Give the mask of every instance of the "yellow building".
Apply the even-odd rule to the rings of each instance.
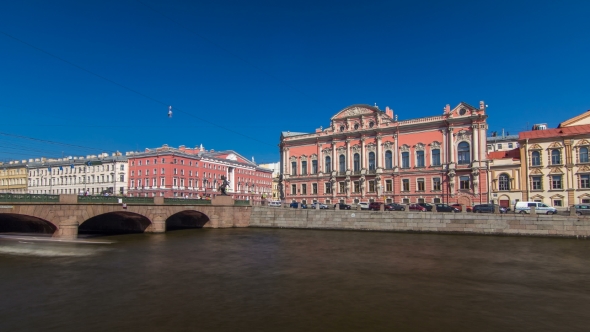
[[[580,115],[561,123],[557,128],[547,130],[545,125],[537,126],[535,130],[520,133],[519,138],[521,161],[521,184],[523,200],[528,201],[539,201],[559,208],[581,203],[590,203],[590,161],[588,152],[590,148],[590,110]]]
[[[0,192],[5,193],[27,193],[27,168],[26,161],[11,161],[7,163],[0,163]]]
[[[494,203],[504,207],[508,207],[514,210],[514,206],[517,202],[522,200],[521,180],[521,158],[519,149],[514,149],[507,151],[496,151],[488,153],[489,173],[488,179],[490,180],[489,186],[490,198]]]

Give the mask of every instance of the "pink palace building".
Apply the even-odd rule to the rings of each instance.
[[[288,202],[294,201],[308,203],[319,202],[329,204],[340,202],[351,204],[359,202],[442,203],[471,205],[488,202],[486,147],[486,106],[482,100],[478,108],[462,102],[452,109],[447,104],[442,115],[398,121],[388,106],[384,112],[376,107],[368,105],[352,105],[332,116],[330,127],[324,129],[320,128],[313,133],[283,132],[280,139],[281,167],[280,189],[282,198]]]

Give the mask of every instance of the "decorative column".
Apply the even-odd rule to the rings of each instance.
[[[480,160],[479,155],[479,131],[478,129],[479,125],[477,124],[473,124],[472,127],[472,137],[473,155],[472,162],[478,161]]]
[[[393,135],[394,139],[394,151],[393,156],[394,160],[393,161],[394,163],[393,168],[399,168],[399,148],[398,143],[399,145],[398,139],[398,135],[396,134]]]
[[[337,170],[338,160],[337,161],[336,147],[336,143],[333,139],[332,141],[332,155],[331,168],[331,172]]]
[[[365,142],[366,138],[365,137],[361,137],[360,139],[361,143],[361,169],[367,169],[366,160],[366,153]]]
[[[448,143],[449,159],[449,163],[454,163],[455,161],[454,150],[453,133],[453,129],[454,128],[450,127],[448,129]]]
[[[378,135],[376,137],[376,156],[377,154],[376,163],[376,169],[378,169],[382,168],[383,162],[382,160],[383,156],[383,150],[381,146],[381,144],[382,136]]]
[[[285,153],[285,160],[284,158],[285,163],[284,168],[284,173],[282,174],[290,174],[290,169],[289,152],[289,148],[285,147],[283,149]]]
[[[351,140],[350,139],[346,139],[346,165],[347,169],[345,170],[350,170],[352,169],[351,165],[350,150],[350,144]]]

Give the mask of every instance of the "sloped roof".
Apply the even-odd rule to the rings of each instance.
[[[587,111],[577,116],[567,120],[559,124],[558,127],[559,128],[570,126],[573,124],[574,124],[579,121],[587,118],[590,117],[590,110]]]
[[[311,133],[297,132],[283,131],[282,134],[283,137],[289,137],[293,136],[306,135]]]
[[[585,124],[587,125],[583,125],[564,127],[542,130],[537,130],[522,132],[519,133],[519,139],[526,139],[545,138],[556,137],[571,136],[583,134],[590,134],[590,124]]]
[[[488,159],[492,160],[497,159],[504,159],[508,158],[515,159],[520,159],[520,152],[518,148],[506,151],[496,151],[488,153]]]

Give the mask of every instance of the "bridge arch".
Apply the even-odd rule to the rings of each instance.
[[[57,231],[58,227],[50,221],[37,217],[29,215],[12,213],[0,213],[0,233],[36,233],[53,235]]]
[[[113,234],[136,233],[143,233],[152,224],[151,220],[141,214],[125,211],[113,211],[94,216],[82,222],[78,228],[78,234]]]
[[[194,210],[184,210],[175,213],[169,216],[166,220],[166,230],[184,229],[191,228],[203,228],[210,220],[209,216],[202,212]]]

